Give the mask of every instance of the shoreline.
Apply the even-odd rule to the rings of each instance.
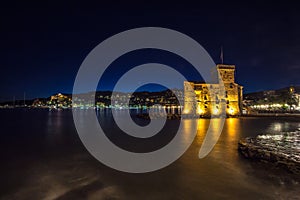
[[[226,116],[226,118],[275,118],[300,118],[300,113],[260,113],[256,114],[244,114],[236,116]],[[166,113],[167,119],[180,119],[182,118],[187,119],[191,118],[194,119],[196,118],[203,119],[218,118],[218,116],[214,116],[212,117],[208,116],[194,115],[178,114],[177,112],[176,114]],[[38,107],[14,107],[16,108],[8,107],[0,107],[0,110],[24,110],[22,109],[29,110],[48,110],[53,111],[68,110],[72,110],[72,108],[55,109],[51,109],[44,107],[36,108]],[[139,118],[149,119],[149,115],[145,113],[141,113],[136,115]],[[154,114],[152,115],[156,118],[165,117],[160,114]]]
[[[251,117],[300,117],[300,113],[260,113],[258,114],[246,114],[239,116],[242,117],[246,117],[244,118]]]

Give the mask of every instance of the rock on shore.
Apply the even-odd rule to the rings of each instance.
[[[296,174],[300,174],[300,131],[296,131],[298,132],[283,133],[279,135],[260,135],[255,138],[250,138],[250,137],[240,140],[238,145],[238,149],[242,155],[246,158],[266,162],[271,163],[278,167],[282,167],[287,169],[291,172]]]

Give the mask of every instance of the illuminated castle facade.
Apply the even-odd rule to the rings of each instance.
[[[184,84],[184,114],[191,114],[203,116],[217,116],[222,114],[226,114],[228,116],[239,116],[242,112],[242,105],[243,87],[235,83],[235,66],[233,65],[218,64],[214,70],[213,77],[215,81],[212,83],[195,82],[185,81]]]

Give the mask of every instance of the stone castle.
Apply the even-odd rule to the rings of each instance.
[[[229,116],[239,116],[242,112],[242,105],[243,87],[235,83],[235,66],[233,65],[218,64],[214,70],[212,77],[214,81],[212,83],[198,82],[184,81],[184,114],[190,114],[204,116],[218,116],[222,114]]]

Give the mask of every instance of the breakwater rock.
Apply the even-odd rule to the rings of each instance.
[[[300,174],[300,131],[296,131],[298,132],[283,133],[279,135],[260,135],[255,138],[245,138],[239,141],[238,145],[238,149],[242,155],[246,158],[265,162],[274,164],[276,166],[287,169],[291,172],[296,174]]]

